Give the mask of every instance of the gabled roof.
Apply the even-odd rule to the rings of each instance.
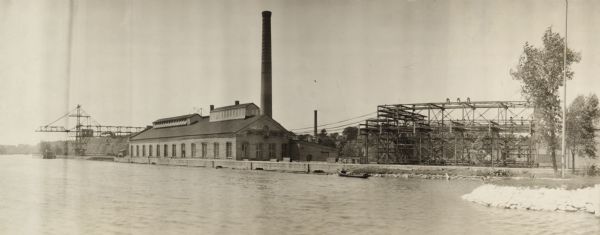
[[[200,116],[201,117],[199,114],[195,113],[193,114],[182,115],[178,116],[165,118],[159,119],[153,122],[154,123],[169,121],[173,120],[177,120],[184,119],[196,116]]]
[[[255,103],[243,103],[245,104],[232,105],[220,107],[213,109],[211,112],[227,110],[231,109],[246,108],[249,106],[255,106],[257,108],[259,107],[254,104]]]
[[[215,122],[209,122],[209,117],[201,117],[198,121],[186,126],[180,126],[165,128],[149,128],[130,137],[130,141],[150,139],[165,138],[208,135],[227,134],[234,134],[246,128],[257,121],[264,119],[273,121],[278,127],[287,132],[279,123],[267,116],[261,115],[263,116],[254,116],[243,119],[227,120]]]

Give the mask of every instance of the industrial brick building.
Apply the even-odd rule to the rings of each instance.
[[[132,157],[158,157],[181,158],[225,159],[238,160],[268,160],[289,158],[288,131],[269,116],[260,114],[259,108],[254,103],[242,104],[237,103],[234,105],[212,109],[209,116],[202,116],[198,114],[193,114],[160,119],[153,122],[152,126],[130,138],[130,152]]]
[[[129,142],[129,157],[166,158],[226,159],[233,160],[280,161],[284,160],[303,161],[325,161],[337,158],[337,153],[336,149],[317,144],[298,141],[293,139],[293,133],[289,132],[281,125],[272,118],[271,51],[270,22],[271,12],[265,11],[262,15],[263,30],[262,36],[261,95],[261,108],[253,103],[240,104],[237,100],[234,105],[216,108],[211,104],[209,117],[193,114],[159,119],[153,122],[151,126],[142,131],[131,136]]]

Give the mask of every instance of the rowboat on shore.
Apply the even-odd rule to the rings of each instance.
[[[341,177],[360,178],[366,179],[366,178],[370,177],[370,175],[366,173],[361,174],[357,174],[349,172],[342,170],[343,171],[339,171],[338,174]]]

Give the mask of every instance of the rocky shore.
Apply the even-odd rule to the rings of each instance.
[[[463,199],[469,201],[488,206],[510,209],[518,209],[548,211],[585,212],[595,214],[600,217],[600,184],[596,186],[570,190],[563,188],[535,188],[507,186],[501,186],[489,184],[485,184],[477,188],[472,192],[462,196]]]
[[[385,174],[373,173],[375,174],[370,174],[371,176],[376,177],[388,177],[392,178],[413,179],[426,179],[449,180],[458,180],[463,179],[472,180],[476,180],[480,181],[486,179],[486,177],[476,176],[465,176],[459,175],[437,174],[430,174],[414,173],[392,174]]]

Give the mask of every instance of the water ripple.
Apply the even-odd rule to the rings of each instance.
[[[174,167],[71,160],[44,160],[27,157],[5,156],[0,158],[0,182],[3,192],[0,196],[0,234],[341,234],[590,234],[600,234],[600,220],[588,214],[544,212],[490,208],[463,201],[460,196],[473,190],[480,183],[468,181],[443,181],[390,178],[352,179],[323,175],[289,174],[261,171],[243,171],[223,169]]]

